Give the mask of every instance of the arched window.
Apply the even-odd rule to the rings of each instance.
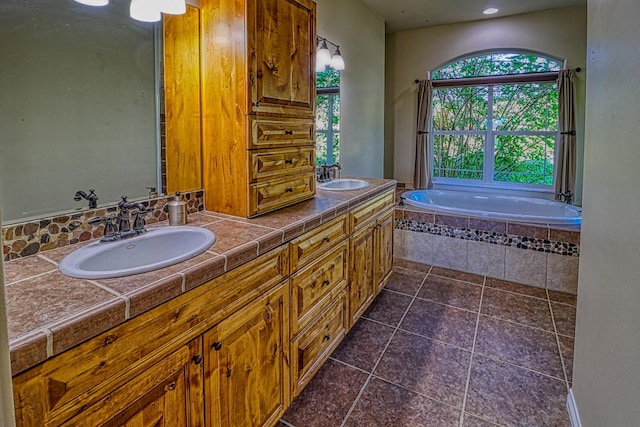
[[[433,72],[432,121],[429,136],[431,140],[434,182],[503,187],[511,186],[549,188],[553,185],[555,149],[555,143],[558,130],[558,96],[556,80],[558,71],[562,64],[558,60],[530,53],[506,52],[494,52],[481,54],[456,60]]]

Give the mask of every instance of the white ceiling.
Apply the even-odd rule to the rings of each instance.
[[[386,21],[387,32],[393,32],[424,27],[468,21],[487,19],[544,10],[586,5],[586,0],[361,0]],[[499,9],[498,13],[489,16],[483,15],[482,11],[491,6]]]

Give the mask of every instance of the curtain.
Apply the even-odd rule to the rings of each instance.
[[[432,188],[432,176],[431,163],[429,158],[428,133],[431,116],[432,84],[431,80],[419,80],[417,96],[417,114],[416,131],[417,129],[415,144],[415,163],[413,185],[415,189],[419,189]]]
[[[575,70],[566,69],[559,72],[558,81],[559,107],[559,121],[558,154],[555,181],[555,189],[556,199],[563,199],[563,195],[569,192],[574,193],[575,189],[577,144],[576,135],[575,102]]]

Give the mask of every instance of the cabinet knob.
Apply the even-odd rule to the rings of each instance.
[[[322,283],[323,286],[328,286],[330,283],[330,281],[328,280],[324,280]]]
[[[329,238],[331,237],[327,236],[323,238],[323,241],[327,243],[329,243],[331,239]]]
[[[203,356],[201,355],[196,355],[194,356],[193,356],[192,360],[194,364],[199,365],[201,364],[203,360]]]
[[[330,340],[331,336],[330,338],[330,335],[325,335],[323,339],[323,341],[327,341]]]
[[[285,133],[287,135],[292,135],[294,134],[293,130],[285,130],[284,134]]]
[[[262,71],[258,71],[256,74],[257,79],[258,78],[262,78],[263,76],[263,75]]]
[[[211,347],[216,351],[219,351],[222,347],[222,343],[220,342],[214,342]]]
[[[285,164],[293,164],[294,160],[293,162],[293,159],[286,159],[285,162]]]
[[[293,192],[294,190],[294,188],[292,187],[287,188],[285,191],[288,192]]]

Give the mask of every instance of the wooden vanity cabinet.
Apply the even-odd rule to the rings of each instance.
[[[291,390],[293,398],[299,394],[346,335],[349,314],[348,283],[348,224],[346,214],[341,216],[311,231],[290,242],[291,294],[290,326],[291,330]]]
[[[315,195],[315,82],[316,14],[315,3],[310,0],[200,0],[202,54],[201,58],[202,152],[203,186],[207,195],[205,203],[208,210],[245,217],[254,217],[311,198]]]
[[[196,339],[192,343],[182,346],[168,356],[160,360],[145,371],[122,386],[112,391],[87,408],[79,415],[61,424],[62,426],[145,427],[170,426],[203,426],[204,422],[202,376],[202,348],[201,339]],[[55,423],[46,425],[58,425]]]
[[[289,289],[285,281],[244,308],[225,319],[214,328],[204,334],[205,360],[205,396],[207,396],[207,427],[274,426],[290,403],[289,382],[289,348],[288,317]]]
[[[384,194],[350,212],[349,218],[352,229],[350,240],[350,328],[354,325],[384,286],[392,274],[393,250],[394,208],[394,192],[390,191]]]

